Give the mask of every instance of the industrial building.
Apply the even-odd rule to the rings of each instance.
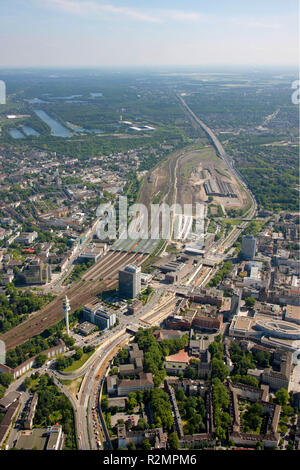
[[[216,180],[213,180],[209,179],[203,184],[207,196],[211,196],[228,197],[237,198],[237,195],[231,183],[230,182],[226,182],[220,179],[221,178],[216,178]]]

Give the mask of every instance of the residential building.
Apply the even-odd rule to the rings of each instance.
[[[131,379],[118,380],[117,383],[117,395],[120,396],[125,396],[132,392],[135,392],[140,390],[142,391],[154,389],[153,376],[151,373],[140,373],[138,379],[130,380]]]
[[[64,435],[62,431],[62,426],[57,425],[46,428],[35,428],[31,430],[27,430],[21,431],[15,448],[22,450],[30,450],[34,449],[41,450],[62,450],[64,442]]]
[[[29,245],[30,244],[38,237],[38,233],[35,231],[31,232],[26,232],[20,233],[22,234],[18,236],[15,241],[18,243],[23,244]]]

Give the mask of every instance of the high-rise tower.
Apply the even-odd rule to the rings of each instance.
[[[139,295],[141,291],[141,267],[132,264],[128,264],[124,269],[119,271],[119,294],[124,297],[132,299]]]
[[[241,253],[243,257],[243,259],[248,260],[254,259],[256,252],[256,239],[251,235],[247,235],[242,238],[242,244]]]
[[[69,336],[69,312],[71,309],[69,300],[67,296],[65,296],[65,298],[63,302],[63,310],[65,314],[66,328],[67,335]]]

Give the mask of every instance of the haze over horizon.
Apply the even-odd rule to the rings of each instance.
[[[256,0],[247,3],[236,0],[212,0],[208,3],[203,0],[188,0],[183,3],[179,0],[151,1],[151,8],[147,1],[127,0],[12,0],[1,6],[2,24],[0,34],[1,47],[0,58],[0,67],[48,67],[175,66],[216,66],[220,65],[297,66],[299,49],[298,32],[298,2],[294,0],[267,0],[263,2]]]

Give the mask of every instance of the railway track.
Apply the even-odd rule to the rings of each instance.
[[[42,309],[24,322],[4,334],[0,337],[5,343],[7,351],[23,343],[32,337],[41,333],[55,324],[64,318],[64,314],[62,310],[62,302],[66,294],[69,297],[72,310],[71,314],[77,309],[82,307],[83,305],[92,301],[98,293],[116,288],[118,283],[118,271],[131,261],[139,265],[146,260],[148,256],[142,256],[138,253],[134,253],[130,254],[121,252],[114,253],[110,253],[98,264],[85,273],[85,278],[77,282],[70,287]]]
[[[104,255],[104,257],[100,259],[100,261],[94,264],[82,277],[83,281],[84,280],[88,278],[92,278],[94,273],[94,272],[98,271],[99,267],[99,266],[106,265],[114,256],[114,255],[118,253],[116,252],[109,251],[108,253]]]

